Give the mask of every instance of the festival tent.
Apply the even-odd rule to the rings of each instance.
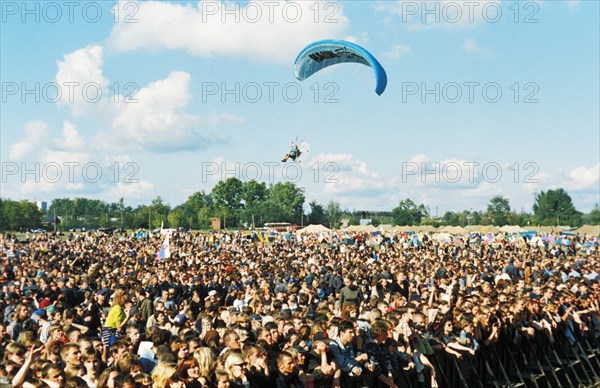
[[[438,233],[434,238],[440,243],[451,243],[453,239],[452,240],[452,236],[448,233]]]
[[[320,224],[311,224],[297,231],[297,234],[316,233],[330,232],[332,230]]]
[[[600,236],[600,225],[584,225],[574,230],[573,233],[581,235],[586,235],[584,234],[595,236]]]
[[[557,245],[558,244],[567,246],[571,245],[571,240],[568,239],[563,237],[561,237],[556,240]]]
[[[499,230],[502,232],[507,233],[513,233],[511,234],[517,233],[526,232],[526,230],[517,225],[504,225],[506,226],[502,226]]]
[[[415,234],[411,238],[408,242],[409,246],[410,245],[422,246],[421,240],[419,236]]]
[[[394,230],[393,225],[389,224],[380,224],[378,228],[381,232],[381,230],[386,231],[392,231]]]
[[[468,234],[468,231],[465,229],[459,226],[446,226],[439,231],[442,232],[453,234],[456,235],[461,235]]]
[[[537,227],[533,227],[530,229],[535,230],[539,233],[540,232],[559,232],[571,228],[567,226],[539,226]]]
[[[407,225],[403,226],[395,226],[394,229],[395,231],[404,232],[415,232],[417,231],[422,227],[418,226],[410,226]]]
[[[488,244],[494,241],[495,237],[495,235],[491,232],[489,232],[483,236],[483,242],[487,244]]]
[[[516,233],[512,233],[508,239],[510,243],[514,245],[519,246],[526,244],[526,239],[523,235]]]
[[[361,225],[351,225],[342,230],[349,232],[356,232],[360,231]]]
[[[585,248],[589,248],[594,247],[596,246],[596,242],[594,242],[587,240],[589,241],[586,241],[582,244],[580,246]]]
[[[415,226],[414,229],[415,232],[435,232],[439,230],[435,227],[431,225],[423,225],[421,226]]]
[[[491,233],[498,233],[500,229],[495,226],[491,225],[470,225],[465,227],[466,230],[472,232],[479,232],[484,234]]]
[[[364,232],[372,233],[375,232],[380,232],[379,228],[372,225],[363,225],[361,231]]]
[[[369,232],[367,233],[379,232],[380,230],[372,225],[352,225],[344,229],[344,231],[361,232]]]
[[[487,226],[483,226],[482,229],[485,233],[490,233],[488,232],[495,233],[499,233],[500,231],[498,227],[493,225],[485,225]]]

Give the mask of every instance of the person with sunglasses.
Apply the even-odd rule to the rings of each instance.
[[[259,388],[257,384],[252,380],[249,379],[249,375],[246,362],[240,353],[236,352],[231,352],[227,357],[225,361],[225,369],[229,376],[230,387],[241,388]]]

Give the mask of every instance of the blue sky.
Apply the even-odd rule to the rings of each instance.
[[[0,121],[1,197],[47,201],[59,197],[90,197],[114,202],[122,196],[129,205],[147,203],[159,195],[173,207],[200,189],[209,192],[217,181],[234,175],[242,180],[257,178],[268,183],[290,181],[305,189],[307,199],[325,203],[333,199],[348,209],[390,210],[407,197],[439,211],[485,208],[491,196],[508,196],[512,209],[530,211],[536,191],[565,187],[579,210],[590,211],[600,200],[599,1],[422,1],[183,2],[147,1],[50,3],[2,1],[1,35],[2,112]],[[357,64],[336,65],[299,82],[293,76],[293,62],[298,52],[312,41],[329,38],[351,40],[370,50],[387,70],[388,88],[378,97],[371,68]],[[295,138],[311,145],[300,163],[283,165],[280,160]]]

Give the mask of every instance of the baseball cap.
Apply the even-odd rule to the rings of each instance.
[[[177,326],[182,326],[187,322],[188,318],[185,314],[181,313],[174,318],[174,324]]]

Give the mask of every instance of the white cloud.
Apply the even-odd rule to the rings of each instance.
[[[409,162],[419,164],[428,162],[429,160],[428,156],[425,154],[421,153],[421,154],[414,155],[413,157],[409,159]]]
[[[476,40],[473,38],[466,38],[464,42],[463,48],[465,52],[470,53],[476,54],[481,52],[481,50],[477,44]]]
[[[370,169],[365,162],[354,158],[353,155],[346,153],[328,154],[320,154],[310,161],[311,166],[318,166],[322,171],[318,181],[323,183],[323,191],[330,194],[354,196],[355,195],[376,195],[386,188],[388,182],[380,177],[380,174]]]
[[[59,63],[56,79],[57,84],[64,85],[65,90],[69,90],[68,84],[80,85],[71,87],[74,97],[70,103],[68,95],[63,93],[62,104],[69,104],[72,114],[77,115],[84,113],[88,116],[109,124],[111,129],[99,133],[94,137],[93,146],[98,149],[121,150],[134,150],[147,149],[158,151],[192,150],[204,147],[218,141],[200,133],[201,127],[214,127],[226,124],[244,124],[242,118],[226,113],[214,114],[203,120],[186,112],[186,108],[191,98],[190,86],[191,76],[187,72],[173,71],[164,79],[155,81],[137,90],[135,94],[127,96],[110,96],[106,90],[109,80],[103,76],[103,47],[95,45],[79,49],[64,56],[64,60]],[[85,146],[83,139],[70,123],[66,122],[63,131],[63,138],[55,142],[55,146],[62,149],[78,150]],[[101,98],[94,102],[82,97],[83,85],[98,85]],[[30,148],[25,143],[14,145],[15,154],[22,154]]]
[[[476,40],[473,38],[470,37],[466,38],[463,44],[463,51],[469,54],[477,54],[487,56],[490,54],[489,50],[480,47]]]
[[[123,52],[142,49],[158,50],[165,49],[182,49],[193,55],[207,57],[218,55],[252,58],[261,62],[278,63],[288,63],[300,49],[310,42],[324,37],[337,38],[343,37],[349,23],[340,3],[281,1],[266,2],[253,0],[240,6],[239,2],[198,1],[195,5],[156,1],[136,3],[135,22],[126,23],[122,17],[112,30],[107,46],[118,52]],[[131,3],[120,2],[119,12],[123,15],[128,13],[124,7]]]
[[[25,124],[23,128],[24,135],[22,139],[11,145],[9,153],[9,157],[13,160],[18,160],[29,154],[38,146],[46,141],[48,137],[48,124],[45,122],[37,120],[32,120]]]
[[[107,95],[106,90],[109,81],[103,76],[103,48],[98,45],[92,45],[77,50],[71,53],[64,55],[63,60],[57,62],[58,69],[55,80],[60,89],[60,97],[57,102],[62,105],[68,105],[74,115],[78,115],[101,101],[103,95]]]
[[[568,174],[571,179],[567,184],[567,188],[574,190],[595,189],[597,193],[600,188],[600,162],[594,166],[588,167],[582,166],[574,169]]]
[[[539,170],[524,170],[522,178],[532,182],[532,183],[523,182],[522,189],[531,194],[537,192],[553,189],[562,188],[575,196],[589,193],[595,195],[600,201],[600,163],[590,166],[581,166],[573,168],[569,170],[559,169],[551,172]]]
[[[105,201],[117,201],[121,198],[124,198],[128,201],[140,200],[147,203],[161,193],[157,193],[155,185],[153,183],[146,181],[140,181],[136,183],[128,183],[118,182],[116,185],[112,186],[102,194],[102,199]]]
[[[202,146],[206,146],[207,139],[198,134],[200,120],[198,116],[187,114],[185,109],[191,97],[189,89],[191,77],[187,72],[172,71],[166,79],[153,82],[138,91],[135,103],[121,103],[115,106],[116,114],[112,123],[112,137],[123,147],[131,149],[150,149],[158,151],[171,151],[185,149],[196,149]]]
[[[384,55],[391,59],[395,60],[400,59],[412,53],[412,48],[409,46],[397,44],[396,45],[392,45],[391,49]]]
[[[68,183],[65,185],[65,189],[68,191],[76,192],[80,192],[84,190],[85,186],[82,182],[77,182],[79,183]]]
[[[213,112],[209,113],[203,118],[201,120],[202,123],[212,127],[221,125],[225,123],[243,124],[246,122],[244,118],[239,116],[234,115],[229,113],[220,113]]]
[[[84,139],[79,133],[75,125],[69,121],[65,121],[62,129],[63,137],[54,141],[54,144],[57,149],[68,151],[80,151],[87,147]]]
[[[94,148],[86,146],[92,142],[81,134],[75,124],[65,120],[60,130],[49,128],[47,123],[40,121],[30,121],[23,128],[24,136],[10,147],[11,158],[16,159],[16,170],[6,174],[2,189],[3,195],[14,197],[26,196],[30,198],[39,197],[82,195],[89,197],[97,195],[101,199],[106,200],[105,193],[112,194],[128,190],[135,192],[124,179],[130,177],[133,169],[125,163],[131,162],[132,158],[126,154],[117,155],[104,148]],[[141,190],[151,187],[146,184],[137,187]]]

